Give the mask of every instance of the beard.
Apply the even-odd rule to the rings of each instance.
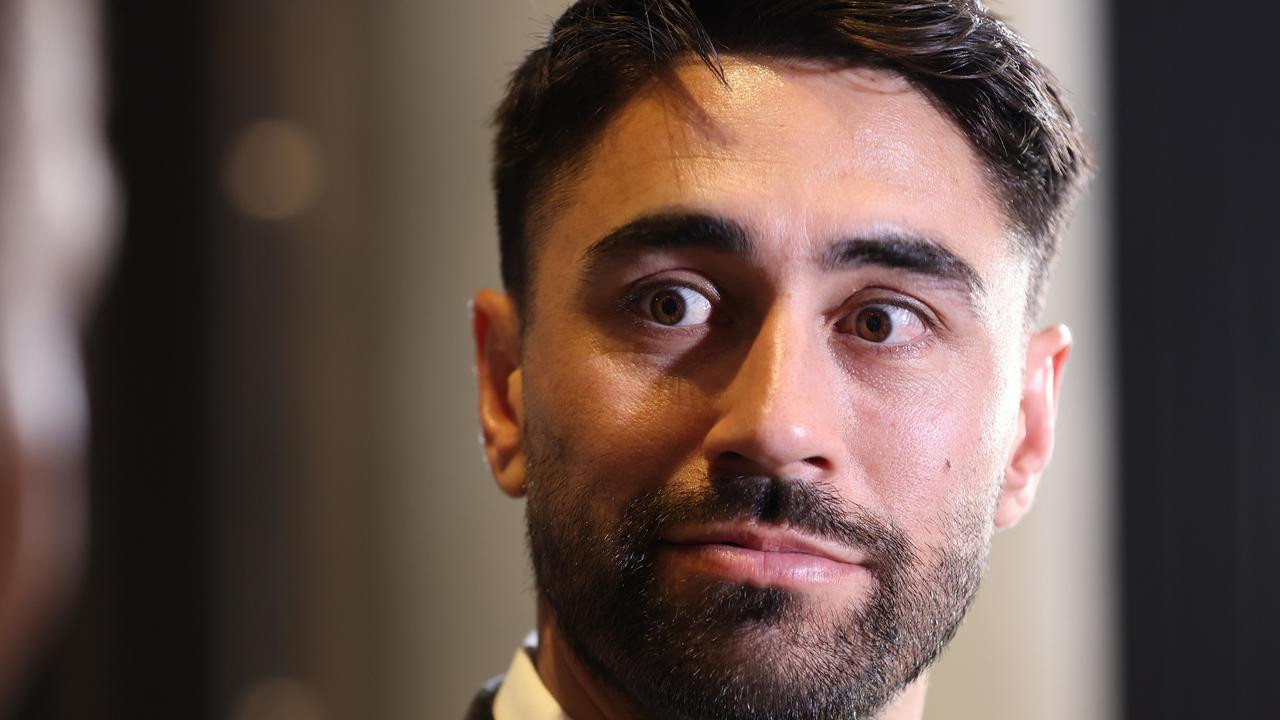
[[[526,430],[528,473],[527,531],[537,586],[571,650],[598,679],[617,689],[650,717],[677,720],[848,720],[872,718],[935,660],[956,631],[977,590],[987,559],[994,499],[984,497],[945,518],[948,543],[928,549],[928,561],[900,528],[860,507],[849,508],[824,485],[806,480],[747,475],[717,475],[695,488],[668,485],[636,495],[624,506],[620,519],[605,527],[591,511],[592,488],[609,487],[598,478],[575,477],[566,442]],[[821,608],[799,591],[727,581],[663,582],[656,564],[665,531],[675,526],[733,521],[783,525],[860,550],[873,579],[868,598],[851,598],[845,607]]]

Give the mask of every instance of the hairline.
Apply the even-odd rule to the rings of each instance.
[[[718,76],[695,52],[687,49],[656,68],[647,79],[608,113],[563,156],[548,166],[532,174],[533,182],[526,197],[521,225],[524,272],[524,281],[516,300],[521,332],[532,324],[541,246],[556,214],[564,209],[573,186],[579,182],[600,146],[603,135],[637,100],[653,88],[674,81],[674,70],[691,64]],[[734,58],[761,63],[780,63],[824,69],[828,72],[864,68],[888,72],[908,83],[962,138],[982,170],[983,184],[996,202],[1008,249],[1029,266],[1035,263],[1034,244],[1026,241],[1034,234],[1012,211],[1014,190],[1005,186],[999,164],[983,152],[939,98],[929,88],[893,63],[876,57],[846,57],[835,55],[789,55],[754,52],[723,52],[717,59]],[[1024,303],[1024,332],[1028,331],[1037,318],[1037,306],[1042,305],[1050,268],[1043,268],[1044,276],[1032,293],[1037,274],[1034,267],[1027,273]],[[730,83],[726,77],[717,76],[726,87]],[[1046,229],[1046,234],[1054,234],[1053,229]]]

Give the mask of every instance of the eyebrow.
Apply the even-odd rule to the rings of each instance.
[[[588,278],[610,261],[654,251],[681,249],[702,249],[750,258],[756,254],[755,244],[746,228],[733,220],[717,215],[694,212],[670,212],[643,216],[613,230],[592,244],[584,254],[583,275]],[[823,254],[820,265],[826,270],[838,270],[862,266],[880,266],[934,278],[948,284],[962,286],[971,296],[983,294],[984,286],[980,276],[971,265],[934,239],[898,228],[864,234],[834,242]]]
[[[702,213],[663,213],[640,217],[610,232],[595,242],[584,254],[584,276],[590,276],[608,261],[652,251],[694,248],[741,256],[754,255],[754,247],[745,228],[733,221],[723,217]]]
[[[934,278],[949,284],[963,286],[971,296],[986,293],[981,277],[971,265],[934,239],[895,229],[838,241],[827,250],[823,258],[823,267],[833,270],[868,265],[888,267]]]

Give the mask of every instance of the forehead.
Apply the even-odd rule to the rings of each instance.
[[[910,83],[888,71],[726,56],[724,84],[702,65],[691,61],[656,79],[627,103],[603,131],[579,170],[564,182],[554,212],[543,226],[539,276],[577,265],[593,241],[636,218],[661,212],[696,211],[729,218],[752,231],[767,262],[816,256],[834,237],[887,229],[933,238],[974,266],[986,281],[1000,275],[1010,261],[1007,224],[977,154],[959,129]]]

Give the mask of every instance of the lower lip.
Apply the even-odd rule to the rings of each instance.
[[[822,556],[799,552],[758,550],[739,546],[713,543],[699,544],[679,544],[669,543],[662,546],[663,550],[671,559],[696,572],[716,576],[727,580],[763,585],[808,585],[829,583],[868,574],[867,568],[861,565],[841,562]]]

